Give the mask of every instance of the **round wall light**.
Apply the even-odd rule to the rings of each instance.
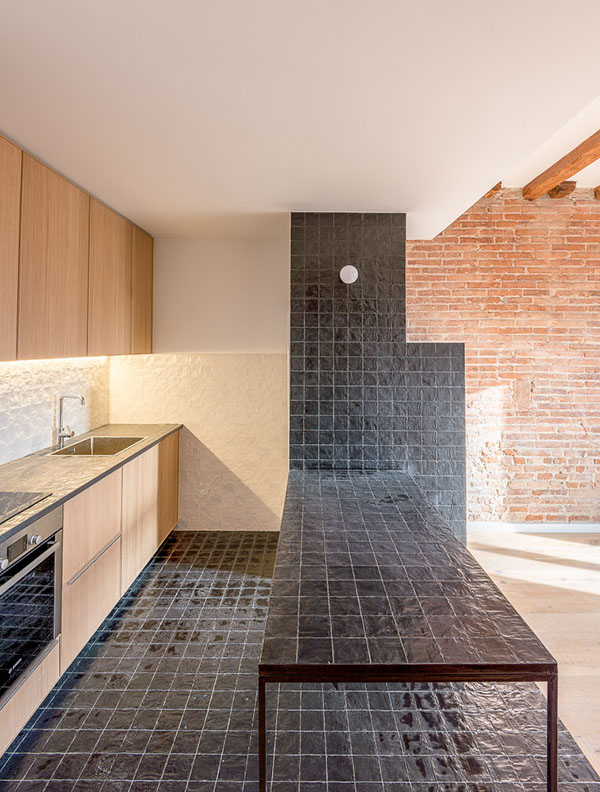
[[[358,270],[355,266],[351,265],[346,265],[340,269],[340,278],[343,283],[347,284],[351,284],[355,282],[358,278],[359,274]]]

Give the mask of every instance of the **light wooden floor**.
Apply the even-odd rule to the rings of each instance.
[[[556,658],[559,665],[559,715],[596,770],[600,773],[600,534],[494,534],[470,533],[468,547],[480,563]]]

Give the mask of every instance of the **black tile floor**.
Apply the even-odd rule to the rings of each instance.
[[[0,761],[1,792],[194,792],[257,792],[256,673],[278,536],[268,533],[176,533],[168,540]],[[269,708],[271,735],[269,763],[273,778],[271,792],[526,792],[544,791],[545,701],[534,685],[464,685],[422,685],[272,686]],[[566,730],[561,729],[560,792],[600,792],[600,781]]]

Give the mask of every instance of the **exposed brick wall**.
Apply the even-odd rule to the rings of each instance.
[[[409,341],[465,341],[466,347],[468,502],[470,519],[515,522],[600,522],[600,201],[594,200],[590,190],[577,190],[567,198],[555,200],[546,197],[530,203],[522,199],[520,190],[503,190],[491,199],[482,199],[435,239],[407,243],[407,325]]]

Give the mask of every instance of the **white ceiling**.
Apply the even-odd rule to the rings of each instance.
[[[217,227],[227,227],[227,218],[297,210],[344,211],[408,211],[410,237],[434,236],[594,99],[598,92],[597,37],[600,26],[600,4],[595,0],[505,0],[495,3],[469,0],[187,0],[2,0],[0,28],[0,130],[157,236],[192,236],[216,218]]]
[[[576,115],[529,156],[515,168],[508,172],[503,179],[503,185],[507,187],[522,187],[553,164],[594,133],[600,129],[600,95]],[[595,187],[600,185],[600,160],[598,160],[570,178],[576,181],[578,187]]]

